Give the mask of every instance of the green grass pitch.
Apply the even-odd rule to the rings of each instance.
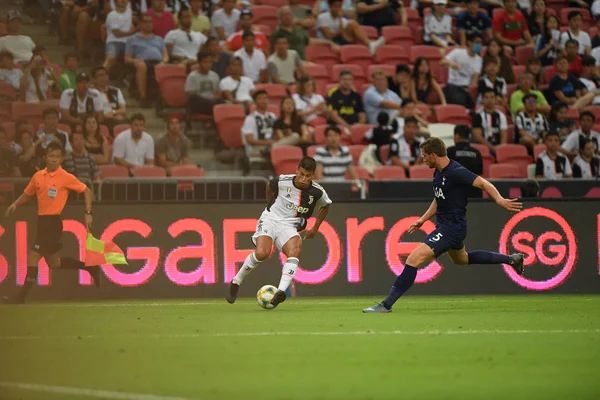
[[[292,399],[545,399],[600,399],[600,296],[551,296],[547,295],[455,297],[424,297],[408,295],[399,301],[392,314],[361,314],[361,309],[374,303],[375,298],[291,298],[273,311],[262,310],[253,299],[241,299],[232,306],[223,300],[131,301],[92,303],[35,303],[22,306],[0,306],[0,400],[61,400],[107,398],[146,400],[197,399],[201,400]]]

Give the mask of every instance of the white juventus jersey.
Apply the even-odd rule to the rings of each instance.
[[[310,187],[303,190],[296,187],[293,181],[295,175],[291,174],[289,175],[281,175],[272,179],[270,183],[271,188],[275,194],[273,199],[262,213],[261,218],[271,219],[276,221],[294,225],[300,230],[304,229],[306,225],[306,221],[311,217],[316,207],[321,208],[332,203],[323,187],[313,181]]]

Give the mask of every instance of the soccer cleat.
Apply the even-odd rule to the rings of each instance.
[[[272,298],[270,303],[275,307],[279,304],[285,301],[287,297],[285,291],[279,290],[278,290]]]
[[[393,309],[388,309],[384,307],[382,303],[378,303],[375,305],[362,310],[363,313],[391,313]]]
[[[228,289],[228,293],[226,297],[227,302],[231,304],[232,304],[236,301],[237,295],[239,289],[239,285],[232,282],[231,282]]]
[[[510,265],[515,271],[518,275],[523,275],[524,271],[524,262],[525,254],[521,253],[516,253],[509,256],[511,260]]]
[[[25,297],[16,295],[14,296],[4,297],[0,298],[0,304],[24,304],[25,302]]]

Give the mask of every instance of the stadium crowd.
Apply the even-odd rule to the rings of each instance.
[[[23,34],[21,14],[10,11],[0,29],[0,119],[0,176],[31,176],[40,166],[44,148],[52,141],[59,140],[67,151],[64,168],[91,181],[113,176],[202,176],[204,172],[189,159],[191,143],[184,133],[192,120],[214,121],[224,147],[244,149],[249,166],[270,164],[277,174],[287,172],[303,154],[316,157],[319,179],[381,179],[428,178],[433,173],[423,165],[419,145],[427,135],[444,135],[455,143],[448,153],[477,173],[490,178],[525,178],[528,174],[547,179],[599,177],[600,118],[600,2],[549,0],[460,1],[292,0],[221,1],[183,0],[69,0],[52,3],[57,31],[64,43],[75,47],[58,66],[45,49]],[[127,87],[142,108],[160,107],[167,122],[162,136],[147,134],[143,114],[130,114],[121,88]],[[91,58],[88,50],[102,40],[104,61],[85,72],[79,64]]]

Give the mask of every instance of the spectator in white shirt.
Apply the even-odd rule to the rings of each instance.
[[[215,72],[211,70],[212,66],[212,59],[209,52],[200,52],[198,55],[198,70],[191,72],[188,76],[185,83],[185,91],[189,101],[191,112],[195,114],[208,115],[212,115],[213,106],[224,102],[221,97],[221,93],[219,89],[219,76]]]
[[[572,178],[572,170],[567,156],[566,156],[560,152],[560,140],[558,132],[551,131],[547,133],[545,138],[546,150],[539,155],[536,164],[536,178],[538,179],[542,178],[554,180],[564,178]]]
[[[588,139],[583,142],[578,156],[573,160],[573,178],[581,178],[588,179],[600,177],[600,158],[595,155],[595,148],[593,142]]]
[[[109,85],[109,76],[108,72],[103,66],[92,69],[92,76],[94,83],[94,88],[100,92],[104,104],[103,106],[103,110],[105,118],[105,124],[111,127],[126,120],[126,102],[121,90],[118,87]]]
[[[39,103],[47,100],[50,87],[50,80],[55,82],[58,80],[53,71],[42,58],[40,55],[34,55],[30,63],[23,68],[23,74],[20,83],[20,99],[29,103]]]
[[[586,140],[591,140],[595,147],[597,153],[600,149],[600,133],[593,130],[595,122],[595,117],[593,113],[589,111],[583,111],[579,117],[580,129],[571,132],[566,138],[562,144],[561,148],[561,152],[566,155],[571,159],[575,157]]]
[[[467,89],[471,85],[477,85],[482,65],[482,58],[478,55],[481,50],[483,41],[480,36],[467,37],[467,48],[456,48],[443,58],[439,65],[449,66],[448,79],[448,83],[443,90],[448,104],[457,104],[465,106],[468,109],[474,109],[474,101]]]
[[[32,39],[29,36],[21,35],[21,17],[19,13],[15,11],[9,11],[7,17],[7,35],[3,37],[0,37],[0,51],[8,51],[12,53],[14,57],[14,61],[17,63],[28,63],[31,59],[33,55],[33,51],[36,46]]]
[[[581,30],[583,22],[583,17],[580,11],[571,11],[568,15],[569,29],[560,35],[560,46],[564,48],[566,46],[566,42],[571,39],[576,40],[579,44],[579,55],[589,55],[592,49],[590,36],[585,32]]]
[[[251,164],[257,162],[261,163],[267,161],[266,154],[269,146],[273,145],[276,141],[274,139],[274,124],[277,119],[276,115],[268,111],[269,99],[266,90],[259,90],[254,93],[253,98],[256,105],[256,110],[247,115],[244,121],[241,131],[242,136],[245,146],[247,155]]]
[[[275,52],[269,57],[268,62],[269,75],[272,83],[289,85],[296,83],[296,75],[303,75],[302,62],[297,52],[289,49],[289,42],[287,36],[281,35],[275,38]]]
[[[237,23],[239,22],[241,11],[235,8],[236,0],[222,0],[222,7],[214,12],[211,19],[212,31],[213,35],[217,37],[222,42],[226,41],[229,36],[235,33]]]
[[[135,26],[133,25],[131,8],[127,0],[115,0],[115,9],[108,14],[105,23],[107,36],[105,49],[106,55],[104,66],[108,72],[114,66],[118,57],[124,57],[127,38],[136,32]]]
[[[15,67],[14,62],[14,58],[13,54],[8,51],[4,51],[0,53],[0,80],[6,83],[11,85],[16,91],[20,91],[20,82],[24,72],[20,69]]]
[[[229,65],[229,69],[230,75],[224,78],[220,82],[219,87],[225,100],[233,104],[243,104],[248,111],[252,102],[252,96],[255,86],[251,79],[243,75],[243,60],[239,57],[233,57]]]
[[[240,57],[243,61],[245,74],[256,83],[268,83],[267,65],[265,56],[263,52],[255,48],[255,36],[253,32],[248,31],[243,33],[243,48],[234,53],[234,56]]]
[[[41,129],[36,134],[36,141],[38,141],[41,148],[45,150],[49,143],[53,141],[59,141],[66,152],[71,152],[72,148],[70,142],[69,137],[67,132],[58,129],[59,119],[59,114],[57,110],[53,108],[48,108],[44,110],[42,115],[43,119],[43,124]]]
[[[192,18],[191,11],[187,9],[181,9],[178,14],[178,19],[180,28],[168,32],[165,38],[165,42],[171,62],[186,65],[196,63],[197,56],[202,46],[206,43],[207,39],[205,35],[199,32],[192,31],[191,26]]]
[[[424,18],[424,44],[436,46],[440,48],[440,52],[444,57],[447,48],[456,44],[452,36],[452,17],[446,13],[447,0],[433,0],[433,11]]]
[[[298,116],[302,117],[306,123],[312,126],[322,125],[327,123],[331,116],[331,112],[328,108],[322,95],[315,93],[316,87],[315,81],[308,75],[304,75],[298,80],[297,85],[296,92],[292,97],[295,103]]]
[[[104,120],[104,102],[102,96],[99,91],[90,87],[90,79],[88,75],[84,73],[78,73],[76,80],[76,88],[66,90],[62,93],[59,106],[60,106],[62,119],[74,129],[76,125],[83,124],[83,118],[88,114],[95,114],[97,119],[101,124]]]
[[[131,169],[137,166],[150,165],[154,165],[154,142],[151,136],[144,131],[145,127],[145,117],[141,114],[134,114],[131,118],[130,124],[131,128],[120,133],[115,139],[113,145],[113,156],[115,164],[124,166]]]

